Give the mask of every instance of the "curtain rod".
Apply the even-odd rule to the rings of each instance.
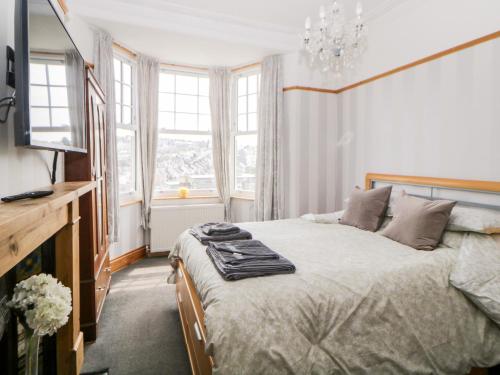
[[[208,67],[204,67],[188,65],[171,63],[166,63],[160,62],[160,67],[171,68],[179,68],[193,70],[195,71],[208,72]],[[113,42],[113,47],[133,59],[136,59],[138,55],[136,52],[116,42]],[[261,65],[260,61],[255,63],[249,64],[237,67],[231,69],[232,72],[238,72],[260,66]]]

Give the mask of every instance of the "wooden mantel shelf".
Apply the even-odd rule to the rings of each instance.
[[[16,243],[13,235],[21,230],[25,229],[35,224],[39,225],[39,221],[47,218],[76,199],[95,188],[95,182],[67,182],[54,185],[50,187],[38,189],[39,190],[54,190],[54,194],[43,198],[35,199],[27,199],[8,203],[0,202],[0,277],[7,272],[21,260],[43,243],[47,239],[34,238],[30,240],[28,246],[21,246],[20,239]],[[57,232],[58,228],[53,232]]]
[[[80,329],[80,284],[79,261],[79,198],[83,195],[92,191],[96,188],[96,182],[67,182],[54,185],[48,188],[54,191],[52,195],[34,200],[30,199],[7,203],[0,203],[0,276],[4,275],[45,241],[55,236],[55,276],[63,284],[71,289],[72,299],[72,311],[69,317],[68,323],[57,332],[57,375],[78,375],[83,362],[83,335]]]

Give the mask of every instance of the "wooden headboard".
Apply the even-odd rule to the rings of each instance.
[[[393,192],[398,189],[404,189],[408,194],[428,199],[447,199],[456,201],[461,205],[500,210],[500,181],[483,181],[473,180],[451,179],[431,177],[407,176],[385,174],[367,173],[365,180],[366,189],[371,189],[375,187],[379,184],[384,185],[391,184],[396,187]]]
[[[372,189],[374,182],[396,183],[405,185],[422,186],[469,191],[475,191],[496,193],[500,193],[500,182],[496,181],[463,180],[459,179],[451,179],[431,177],[407,176],[386,174],[368,173],[365,178],[365,185],[366,189]]]

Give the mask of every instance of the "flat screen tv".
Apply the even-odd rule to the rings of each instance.
[[[16,0],[15,27],[15,46],[16,98],[15,131],[16,145],[51,150],[86,152],[84,85],[85,81],[84,60],[54,8],[49,0]]]

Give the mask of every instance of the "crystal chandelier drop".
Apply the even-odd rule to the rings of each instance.
[[[310,56],[311,66],[318,66],[323,72],[332,71],[337,75],[341,75],[345,68],[349,69],[354,67],[355,63],[366,48],[366,44],[365,27],[362,16],[363,11],[362,4],[358,2],[356,8],[356,17],[351,21],[346,20],[343,5],[335,0],[329,6],[321,6],[319,12],[319,22],[313,25],[309,16],[305,21],[305,32],[303,36],[303,48]]]

